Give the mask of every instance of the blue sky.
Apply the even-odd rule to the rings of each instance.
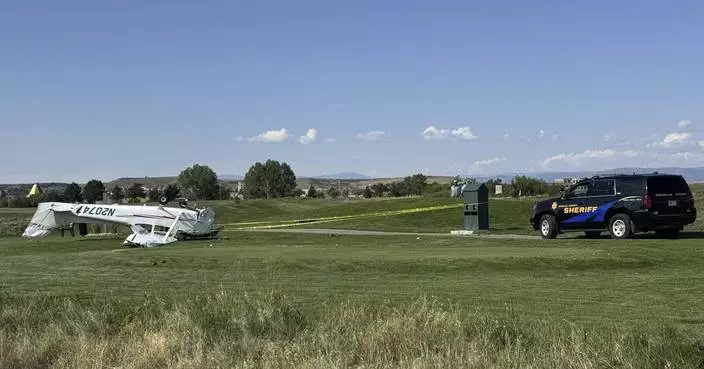
[[[0,182],[111,180],[119,176],[173,175],[193,163],[208,164],[221,174],[243,174],[252,163],[270,158],[288,162],[299,176],[355,171],[381,177],[419,173],[444,175],[522,171],[605,169],[619,166],[704,165],[704,47],[704,6],[701,2],[627,1],[560,2],[556,1],[258,1],[29,1],[0,4]]]

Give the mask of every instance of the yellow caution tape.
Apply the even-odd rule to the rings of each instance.
[[[435,206],[417,208],[405,209],[371,213],[358,214],[305,219],[297,220],[268,221],[222,224],[222,226],[245,225],[249,226],[234,228],[230,230],[245,230],[268,229],[290,227],[305,224],[313,224],[330,222],[346,220],[399,215],[440,210],[463,207],[463,204],[455,204],[451,205]]]

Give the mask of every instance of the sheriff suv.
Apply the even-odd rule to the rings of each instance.
[[[685,225],[693,223],[696,218],[696,209],[692,193],[683,176],[653,173],[645,174],[596,176],[579,181],[564,191],[560,197],[537,202],[533,204],[530,222],[534,230],[539,231],[542,237],[548,239],[555,238],[558,234],[574,231],[583,231],[587,237],[598,237],[606,230],[613,239],[630,238],[634,233],[655,231],[658,236],[676,238]]]

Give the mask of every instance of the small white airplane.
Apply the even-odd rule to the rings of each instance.
[[[113,204],[109,205],[51,202],[38,203],[38,208],[24,232],[22,237],[43,237],[55,229],[70,227],[75,223],[98,224],[119,224],[129,226],[133,233],[128,236],[123,244],[132,246],[151,247],[168,244],[178,240],[216,237],[219,230],[213,230],[214,212],[211,208],[196,209],[187,207],[187,200],[180,200],[180,208],[172,207],[165,207],[166,199],[162,198],[159,206]]]

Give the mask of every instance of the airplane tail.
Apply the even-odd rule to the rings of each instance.
[[[51,230],[47,229],[40,225],[36,224],[31,224],[27,226],[22,235],[22,237],[26,237],[30,238],[41,237],[45,236],[51,232]]]
[[[22,235],[24,237],[42,237],[46,235],[56,228],[60,227],[64,223],[62,219],[57,219],[57,215],[52,207],[52,203],[39,203],[36,211]]]

